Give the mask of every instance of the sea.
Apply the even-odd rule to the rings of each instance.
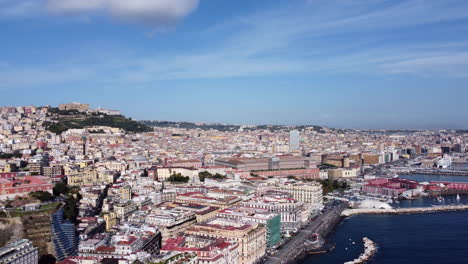
[[[329,238],[336,246],[334,250],[325,254],[308,256],[302,263],[325,264],[344,263],[358,257],[364,250],[362,238],[366,236],[378,244],[378,250],[375,256],[367,263],[372,264],[417,264],[421,263],[456,264],[468,264],[468,211],[459,211],[457,212],[447,212],[423,214],[388,215],[358,215],[347,218],[339,224]],[[444,201],[440,202],[435,198],[429,197],[413,200],[404,200],[391,205],[395,207],[422,207],[435,205],[468,204],[468,195],[460,194],[460,200],[456,200],[456,195],[444,195]],[[462,176],[427,175],[400,175],[400,177],[422,181],[449,181],[468,182],[468,177]]]

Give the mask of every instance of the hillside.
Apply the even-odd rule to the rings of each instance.
[[[141,132],[149,132],[153,130],[151,128],[141,123],[121,115],[109,115],[101,113],[94,113],[80,112],[76,110],[60,110],[57,108],[50,108],[48,114],[52,121],[43,122],[43,126],[50,131],[59,134],[69,129],[80,129],[95,126],[106,126],[120,128],[128,132],[140,133]]]

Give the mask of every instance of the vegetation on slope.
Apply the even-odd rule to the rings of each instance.
[[[141,132],[149,132],[153,130],[151,128],[141,123],[125,117],[121,115],[109,115],[102,113],[87,113],[74,110],[60,110],[57,108],[49,108],[49,115],[54,120],[51,122],[49,121],[43,122],[43,126],[48,130],[54,133],[60,134],[69,129],[80,129],[95,126],[105,126],[117,128],[120,128],[128,132],[140,133]]]

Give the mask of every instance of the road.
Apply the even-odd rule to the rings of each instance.
[[[293,238],[285,243],[273,256],[269,256],[264,263],[269,264],[281,264],[283,260],[290,260],[289,256],[293,252],[298,251],[298,249],[303,247],[303,242],[307,236],[313,233],[320,233],[317,231],[323,231],[325,230],[320,230],[323,224],[331,223],[334,216],[341,214],[342,208],[344,208],[344,203],[335,201],[327,206],[322,214],[317,217],[303,229],[296,234]],[[332,226],[327,228],[333,228]]]

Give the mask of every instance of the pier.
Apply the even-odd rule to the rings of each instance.
[[[344,210],[341,214],[342,216],[347,217],[354,215],[365,214],[399,214],[422,213],[431,213],[449,211],[457,211],[468,210],[468,205],[448,205],[446,206],[420,207],[414,208],[403,208],[381,209],[348,209]]]
[[[414,170],[410,170],[409,173],[412,174],[417,174],[434,175],[438,175],[457,176],[468,176],[468,170],[450,170],[438,169],[440,170],[434,169],[418,169]]]

